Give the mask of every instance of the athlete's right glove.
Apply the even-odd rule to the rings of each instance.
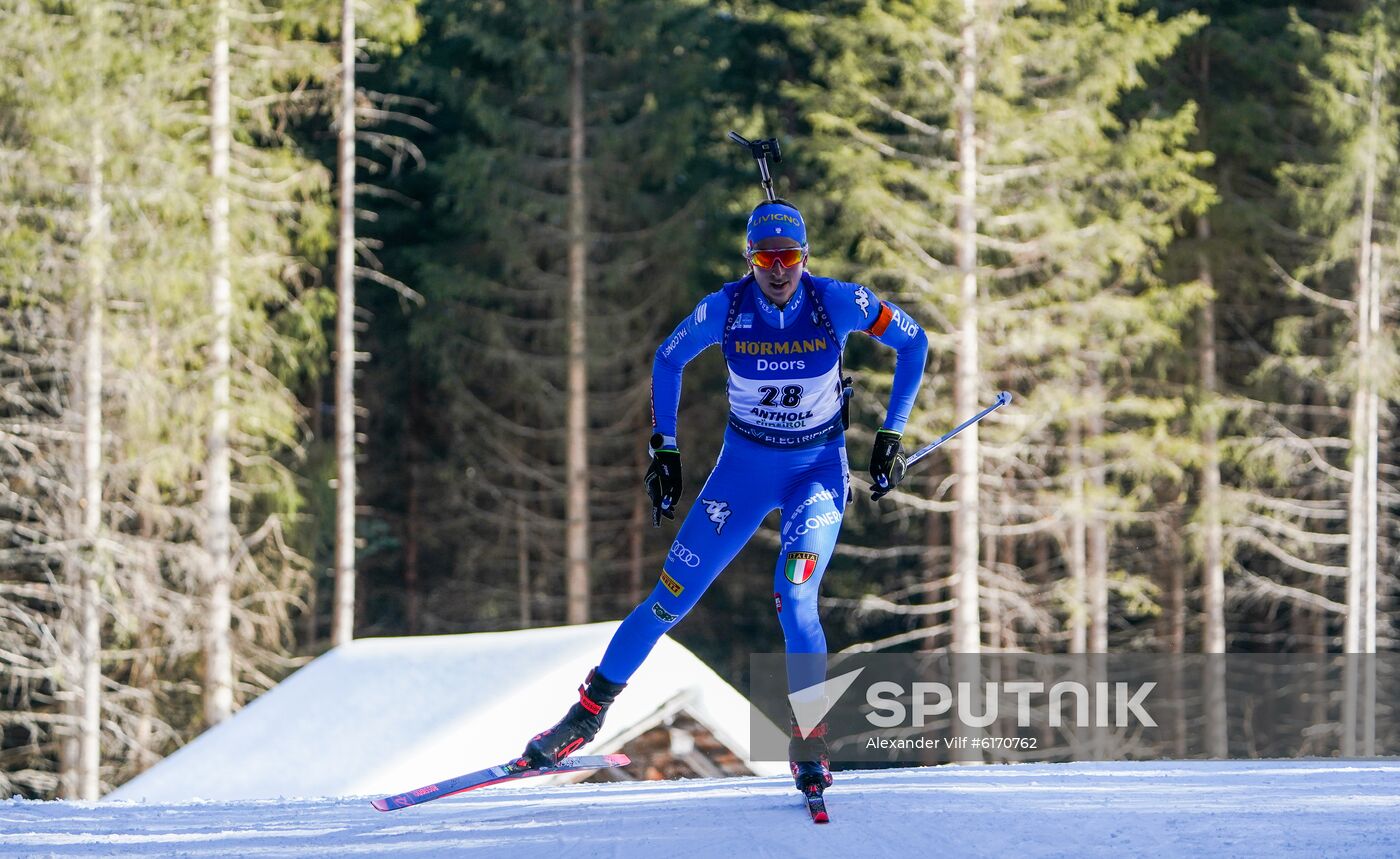
[[[871,499],[878,500],[897,486],[904,475],[906,464],[901,442],[902,434],[891,430],[879,429],[876,434],[869,469],[872,478]]]
[[[666,444],[662,434],[656,433],[651,436],[649,447],[651,462],[644,479],[646,491],[652,503],[653,525],[659,527],[662,515],[673,520],[683,488],[681,460],[679,450],[672,444]]]

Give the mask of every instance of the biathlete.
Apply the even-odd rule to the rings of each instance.
[[[863,286],[809,274],[806,226],[799,211],[782,199],[769,199],[753,209],[746,232],[747,276],[705,297],[658,349],[653,363],[651,461],[644,483],[653,505],[653,524],[675,516],[682,493],[682,471],[676,424],[683,368],[707,347],[721,345],[728,370],[729,419],[720,455],[695,504],[685,516],[653,591],[624,619],[563,720],[530,739],[523,755],[536,767],[553,764],[595,738],[608,709],[657,642],[694,607],[706,589],[744,546],[771,510],[782,508],[781,544],[774,579],[774,601],[785,639],[789,691],[814,690],[825,679],[826,643],[818,612],[818,589],[833,551],[850,494],[844,434],[849,387],[842,374],[841,354],[848,334],[860,330],[898,352],[887,416],[876,434],[869,466],[874,500],[896,488],[904,473],[901,436],[922,379],[929,344],[923,330],[908,314]],[[819,791],[832,784],[824,724],[804,734],[794,720],[789,752],[797,789]]]

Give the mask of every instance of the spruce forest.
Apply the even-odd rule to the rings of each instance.
[[[856,492],[821,592],[830,649],[1057,653],[1371,653],[1396,649],[1400,366],[1400,2],[1288,3],[1254,0],[0,0],[0,749],[0,796],[95,798],[149,767],[337,643],[360,637],[474,632],[620,619],[653,587],[677,526],[654,528],[645,492],[652,355],[700,298],[744,274],[743,223],[761,195],[752,161],[725,133],[782,141],[775,189],[806,215],[813,273],[862,283],[917,317],[931,339],[927,371],[903,444],[916,450],[1010,390],[1016,400],[926,459],[878,504],[860,490],[889,392],[894,353],[855,336],[845,354],[857,386],[847,440]],[[783,649],[770,594],[779,524],[774,513],[674,634],[739,689],[753,653]],[[679,422],[689,511],[720,447],[728,409],[719,349],[688,366]]]

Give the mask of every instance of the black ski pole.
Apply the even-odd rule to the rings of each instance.
[[[747,148],[758,164],[762,186],[769,201],[775,200],[776,196],[773,190],[773,184],[768,165],[768,158],[771,157],[774,163],[781,163],[782,159],[779,144],[776,138],[771,138],[752,141],[747,140],[736,132],[730,131],[727,136],[735,142]]]
[[[958,426],[935,441],[920,449],[906,459],[906,469],[911,468],[918,461],[969,426],[973,425],[997,409],[1011,402],[1012,396],[1008,391],[1002,391],[997,397],[994,404]]]

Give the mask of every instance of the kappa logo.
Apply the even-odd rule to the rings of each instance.
[[[698,554],[690,550],[676,539],[673,543],[668,554],[669,557],[689,567],[694,568],[698,566],[700,562],[700,558]]]
[[[870,306],[869,295],[867,291],[864,287],[858,287],[854,294],[855,298],[855,302],[859,308],[863,316],[867,314]]]
[[[732,512],[727,502],[705,499],[701,499],[701,503],[705,505],[708,519],[716,525],[715,530],[717,534],[721,533],[723,527],[726,523]]]
[[[680,596],[684,590],[684,586],[679,583],[664,570],[660,573],[660,582],[665,588],[675,596]]]
[[[659,602],[654,602],[651,607],[653,614],[661,621],[668,624],[672,623],[678,619],[678,615],[669,612],[662,607]]]

